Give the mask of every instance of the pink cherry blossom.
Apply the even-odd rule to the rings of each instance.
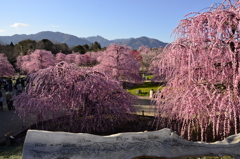
[[[28,80],[28,84],[25,92],[15,97],[14,101],[14,105],[17,105],[16,110],[19,117],[27,122],[30,117],[34,116],[37,118],[37,122],[42,122],[51,119],[47,124],[47,128],[38,128],[47,130],[54,126],[54,131],[63,130],[59,128],[63,125],[67,126],[66,131],[79,132],[104,131],[112,131],[116,125],[121,124],[134,117],[135,108],[132,106],[132,102],[135,97],[127,92],[121,87],[120,83],[102,73],[94,71],[81,69],[75,65],[69,64],[65,62],[60,62],[55,66],[51,66],[45,69],[41,69],[38,71],[29,75]]]
[[[15,71],[11,63],[10,63],[5,55],[6,54],[0,53],[0,77],[10,77],[14,76],[15,72]]]
[[[21,71],[26,71],[28,73],[32,73],[38,71],[39,69],[43,69],[48,67],[51,66],[55,65],[55,58],[53,54],[49,51],[43,50],[35,50],[35,51],[31,53],[28,55],[23,56],[19,56],[17,59],[17,67],[20,68]]]
[[[130,53],[132,51],[130,47],[124,46],[126,45],[111,44],[102,54],[102,58],[100,64],[94,66],[95,71],[96,70],[101,71],[109,75],[115,79],[119,81],[128,81],[132,82],[141,83],[142,82],[142,78],[139,74],[139,65],[138,63]]]
[[[165,48],[161,58],[158,62],[158,67],[157,71],[158,75],[164,77],[167,81],[167,85],[158,95],[156,101],[157,107],[156,118],[156,122],[159,127],[169,127],[180,133],[184,138],[187,133],[188,139],[196,140],[200,139],[206,141],[222,139],[230,135],[239,133],[240,99],[240,69],[239,65],[240,60],[239,49],[240,45],[239,36],[239,21],[240,17],[239,12],[239,2],[232,3],[230,0],[224,0],[222,4],[210,8],[210,10],[182,20],[174,31],[176,40]]]
[[[66,55],[66,54],[60,52],[55,55],[55,59],[57,63],[63,61],[65,61]]]

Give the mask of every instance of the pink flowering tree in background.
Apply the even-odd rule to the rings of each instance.
[[[216,140],[224,138],[231,134],[237,134],[239,131],[240,102],[240,71],[239,62],[240,58],[239,54],[240,48],[239,34],[240,2],[238,1],[233,3],[229,0],[224,0],[222,4],[217,6],[213,5],[207,12],[199,13],[193,13],[194,16],[181,20],[178,26],[174,31],[176,36],[176,41],[166,47],[163,56],[159,61],[159,74],[163,74],[167,80],[167,85],[157,97],[156,102],[157,107],[156,118],[156,122],[159,127],[168,127],[180,133],[184,137],[188,137],[188,139],[207,141]]]
[[[75,53],[71,53],[73,54],[67,54],[65,58],[65,61],[70,64],[71,64],[75,63],[75,59],[77,54]]]
[[[120,84],[116,81],[102,73],[91,71],[84,71],[73,65],[64,62],[60,62],[55,66],[51,66],[45,69],[42,69],[35,73],[30,74],[28,78],[29,83],[26,88],[27,91],[15,97],[14,101],[14,105],[17,105],[16,110],[19,117],[27,122],[29,117],[33,116],[37,116],[37,123],[42,122],[48,119],[53,119],[48,121],[47,122],[46,127],[42,127],[41,129],[52,130],[56,131],[61,130],[75,132],[107,131],[111,131],[117,125],[125,123],[130,119],[134,119],[134,114],[135,110],[131,103],[135,97],[123,90]]]
[[[38,71],[39,69],[43,69],[48,67],[51,66],[55,65],[55,58],[53,54],[49,51],[43,50],[35,50],[35,51],[28,55],[18,57],[17,60],[18,60],[16,64],[19,69],[24,72],[31,73]]]
[[[148,53],[152,50],[147,46],[141,46],[136,50],[142,54],[150,54]]]
[[[153,75],[153,78],[150,80],[153,82],[164,82],[166,81],[165,77],[165,73],[159,71],[163,70],[160,68],[162,67],[158,67],[159,61],[165,56],[163,50],[163,48],[162,47],[158,47],[160,48],[153,49],[149,52],[149,56],[143,56],[145,60],[146,62],[147,60],[146,65],[145,63],[147,70],[148,68],[148,73]]]
[[[60,52],[55,55],[55,59],[56,63],[58,63],[62,61],[65,61],[66,55],[66,54]]]
[[[20,74],[21,73],[27,74],[27,70],[23,68],[25,68],[25,64],[26,66],[27,64],[30,60],[30,54],[29,56],[28,54],[23,56],[21,55],[17,57],[17,61],[15,65],[16,65],[16,67],[20,70]]]
[[[0,53],[0,77],[10,77],[14,76],[15,72],[15,71],[11,63],[10,63],[5,55],[6,54]]]
[[[148,67],[151,60],[148,60],[152,58],[149,56],[151,51],[151,49],[147,46],[140,46],[137,51],[139,52],[142,58],[141,64],[140,66],[140,70],[145,74],[147,73]]]
[[[126,45],[111,44],[111,45],[107,47],[107,48],[104,52],[103,51],[101,63],[93,67],[95,68],[93,69],[104,72],[109,75],[115,79],[119,81],[128,81],[137,83],[141,83],[142,82],[142,78],[139,74],[139,66],[138,61],[134,59],[132,55],[129,53],[132,51],[130,47],[124,46]]]
[[[72,64],[76,64],[78,66],[86,66],[90,67],[88,66],[93,66],[97,64],[98,62],[97,63],[97,59],[101,54],[100,50],[99,52],[88,52],[84,54],[81,54],[77,52],[73,52],[72,54],[66,54],[68,55],[61,53],[57,53],[56,56],[56,62],[66,61],[68,63]]]
[[[143,58],[142,57],[140,53],[141,52],[136,51],[138,50],[134,50],[129,53],[134,57],[135,61],[136,60],[140,63],[141,63]]]
[[[24,60],[23,59],[22,60],[23,56],[21,53],[19,57],[18,55],[16,59],[17,61],[15,64],[16,68],[20,70],[17,71],[20,71],[21,67],[22,64]]]
[[[100,57],[102,57],[103,53],[102,51],[97,51],[99,52],[88,52],[84,55],[88,56],[88,65],[93,66],[99,63],[100,63],[101,59]]]
[[[153,48],[151,49],[147,46],[143,46],[139,47],[137,51],[139,52],[142,57],[141,66],[141,71],[148,74],[155,74],[153,73],[154,71],[157,67],[157,65],[152,65],[153,61],[158,61],[160,59],[158,58],[157,58],[158,60],[156,60],[156,59],[157,55],[159,57],[163,56],[160,54],[163,52],[163,48],[161,47],[157,48]]]
[[[24,70],[21,68],[25,67],[22,65],[27,64],[23,62],[30,61],[30,56],[29,55],[34,52],[32,50],[28,50],[26,53],[26,55],[23,55],[22,51],[19,55],[20,56],[17,56],[16,60],[17,60],[15,64],[16,67],[18,72],[23,73],[27,74],[26,73],[26,71],[22,71]]]
[[[78,53],[79,54],[76,54],[74,62],[77,66],[87,66],[89,58],[87,55]]]

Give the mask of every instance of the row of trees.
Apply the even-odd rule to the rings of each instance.
[[[41,69],[44,69],[50,66],[54,66],[58,62],[64,61],[70,64],[74,64],[80,67],[88,67],[88,69],[91,69],[105,73],[112,76],[115,79],[119,81],[132,81],[137,83],[141,83],[142,79],[139,72],[140,70],[140,65],[141,61],[137,61],[133,55],[131,48],[124,45],[112,44],[104,51],[94,52],[88,52],[85,54],[76,53],[68,54],[58,53],[54,56],[50,51],[42,50],[36,50],[33,52],[29,52],[29,54],[22,56],[18,56],[17,59],[16,65],[19,70],[28,74],[35,72]],[[139,52],[137,56],[141,56]],[[138,51],[133,51],[136,52]]]
[[[43,129],[50,129],[59,130],[62,125],[68,125],[66,131],[79,132],[89,132],[96,131],[100,132],[113,131],[116,126],[127,122],[135,118],[135,108],[131,105],[135,97],[124,90],[121,82],[126,80],[137,83],[141,83],[142,79],[139,73],[139,62],[131,55],[132,49],[124,45],[112,44],[104,52],[89,52],[85,54],[75,53],[66,55],[62,53],[58,53],[54,56],[50,51],[42,50],[37,50],[27,55],[19,56],[17,62],[18,69],[28,72],[28,85],[25,92],[15,98],[14,104],[17,105],[16,110],[19,116],[26,121],[30,114],[37,117],[38,122],[44,121],[51,119],[47,125],[48,127]],[[62,116],[60,121],[58,116]]]
[[[12,42],[8,45],[6,45],[0,44],[0,52],[5,53],[11,63],[17,62],[16,61],[17,55],[18,57],[20,52],[21,53],[24,55],[28,54],[28,52],[29,50],[34,51],[38,49],[43,50],[51,51],[54,55],[55,54],[59,52],[64,52],[65,54],[69,54],[73,52],[78,52],[82,54],[83,54],[90,51],[94,52],[102,50],[101,45],[97,42],[92,43],[90,46],[86,44],[84,45],[78,45],[71,48],[65,43],[54,43],[47,39],[42,39],[41,41],[37,41],[28,39],[26,40],[21,41],[15,45]]]
[[[90,66],[94,66],[94,69],[106,70],[103,72],[113,72],[110,74],[115,74],[115,79],[120,78],[124,78],[120,76],[118,72],[123,70],[129,74],[136,75],[134,74],[139,74],[139,69],[143,73],[148,72],[148,68],[151,63],[151,61],[154,57],[162,52],[162,48],[156,49],[151,49],[145,46],[140,47],[138,50],[133,50],[129,47],[122,45],[112,44],[103,51],[93,52],[89,52],[82,54],[78,52],[74,52],[70,54],[65,54],[61,52],[54,55],[51,51],[41,50],[30,51],[25,55],[21,55],[17,57],[16,67],[23,73],[30,73],[38,71],[40,69],[47,68],[48,66],[52,66],[59,62],[64,61],[68,63],[73,63],[81,67],[85,66],[89,67]],[[130,80],[130,78],[125,78],[126,80]],[[121,74],[125,74],[123,71]]]
[[[79,66],[96,65],[101,59],[100,55],[103,54],[106,48],[101,49],[100,44],[96,42],[92,44],[90,49],[88,45],[82,45],[84,46],[79,45],[73,48],[70,53],[67,44],[54,44],[50,41],[46,39],[42,39],[44,40],[37,42],[33,40],[26,40],[19,42],[15,47],[12,43],[9,45],[0,45],[0,50],[7,56],[9,61],[13,64],[14,67],[19,66],[17,67],[21,69],[19,64],[23,61],[29,61],[30,59],[34,59],[35,54],[31,55],[35,50],[44,50],[48,51],[56,56],[56,62],[59,62],[64,59],[69,63],[75,63]],[[157,48],[151,49],[146,46],[142,46],[137,50],[132,50],[128,46],[128,52],[137,60],[140,65],[140,69],[141,73],[148,73],[148,69],[151,64],[154,57],[162,52],[163,48]],[[27,67],[23,66],[22,70],[27,71]],[[58,48],[53,51],[51,48]],[[41,52],[36,51],[38,55]],[[86,56],[81,56],[80,54],[84,54]],[[60,50],[60,52],[56,52],[56,50]],[[51,54],[48,58],[52,58]],[[95,51],[91,51],[92,48]],[[43,49],[36,49],[41,48]],[[14,64],[17,63],[17,65]],[[151,73],[153,69],[152,68]],[[45,55],[40,55],[43,56]],[[42,67],[45,68],[47,67]]]

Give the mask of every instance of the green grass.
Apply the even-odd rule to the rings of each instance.
[[[153,75],[146,75],[145,78],[146,76],[148,80],[151,80],[153,77]]]
[[[160,91],[163,87],[158,85],[159,84],[157,84],[150,82],[145,82],[141,85],[136,86],[131,89],[128,90],[128,92],[134,95],[138,95],[137,92],[137,90],[141,90],[141,92],[147,93],[149,94],[141,94],[139,95],[145,96],[149,95],[150,90],[153,89],[155,93],[158,89],[159,87]]]
[[[0,146],[0,159],[22,159],[23,143],[15,143],[14,145],[10,146]]]

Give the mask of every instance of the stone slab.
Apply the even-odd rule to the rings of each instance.
[[[28,130],[24,144],[24,147],[22,159],[72,159],[130,159],[141,156],[164,157],[169,158],[210,156],[222,156],[229,155],[240,159],[240,134],[231,136],[222,141],[212,143],[196,142],[191,142],[183,139],[169,129],[166,128],[158,131],[144,132],[134,132],[114,134],[109,136],[101,136],[84,133],[77,133],[55,132],[32,130]]]

